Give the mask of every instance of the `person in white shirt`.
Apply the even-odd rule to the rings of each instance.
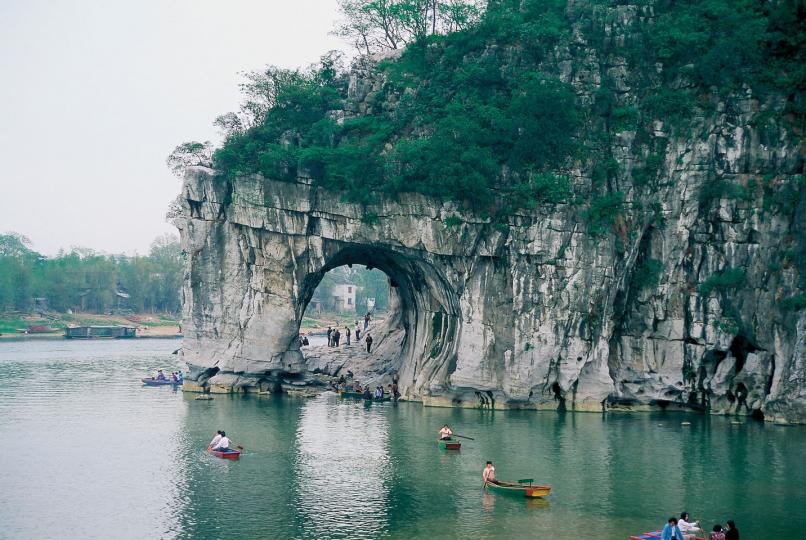
[[[453,434],[447,424],[446,424],[440,429],[439,434],[441,440],[450,440]]]
[[[682,512],[678,521],[678,525],[680,529],[684,536],[685,540],[696,540],[696,533],[700,532],[701,529],[698,521],[689,522],[690,517],[687,511]]]
[[[218,429],[215,436],[210,443],[209,442],[208,448],[215,448],[216,446],[222,438],[222,432]]]
[[[221,438],[213,449],[217,451],[225,452],[232,451],[229,447],[230,441],[226,435],[224,431],[220,431]]]
[[[484,469],[482,474],[483,480],[486,483],[490,482],[491,483],[495,483],[495,470],[493,465],[491,461],[487,461]]]

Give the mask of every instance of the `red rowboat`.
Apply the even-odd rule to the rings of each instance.
[[[231,450],[227,452],[219,451],[208,448],[208,452],[217,457],[224,459],[239,459],[241,452],[238,450],[231,449]]]

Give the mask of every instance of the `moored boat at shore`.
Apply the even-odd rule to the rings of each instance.
[[[532,498],[547,497],[551,490],[551,486],[543,485],[533,485],[531,479],[524,479],[514,483],[510,482],[496,481],[485,482],[484,487],[489,490],[498,493],[523,497]]]
[[[358,392],[343,390],[336,390],[337,394],[342,398],[363,399],[368,402],[375,401],[380,402],[391,401],[391,396],[384,394],[383,398],[376,398],[374,397],[368,398],[364,396],[363,392]]]
[[[344,398],[363,399],[363,393],[361,392],[356,392],[344,390],[337,390],[337,394],[341,397]]]

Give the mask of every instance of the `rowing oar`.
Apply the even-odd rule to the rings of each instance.
[[[471,440],[475,440],[474,438],[461,435],[455,434],[455,432],[452,436],[461,438]]]

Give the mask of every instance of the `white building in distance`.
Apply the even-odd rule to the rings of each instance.
[[[333,309],[338,312],[355,312],[356,308],[356,286],[353,284],[336,284],[333,289]]]

